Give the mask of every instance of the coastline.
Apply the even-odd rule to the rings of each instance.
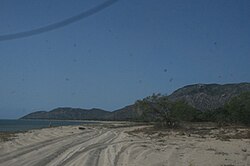
[[[53,127],[61,126],[78,125],[82,125],[87,123],[89,124],[94,123],[98,123],[100,122],[89,120],[55,120],[49,119],[51,120],[43,119],[1,119],[0,122],[0,132],[3,133],[8,133],[23,132],[35,129],[39,129]]]
[[[233,139],[229,138],[225,140],[214,137],[221,134],[217,132],[227,132],[227,129],[213,129],[209,130],[209,134],[204,132],[200,133],[193,131],[187,132],[186,130],[180,131],[176,130],[156,130],[149,126],[137,125],[133,123],[129,124],[125,122],[119,123],[115,122],[109,123],[92,124],[88,124],[77,126],[64,126],[49,128],[31,130],[24,133],[17,133],[13,139],[5,142],[0,142],[0,165],[34,165],[38,166],[47,165],[114,165],[144,165],[148,166],[155,165],[181,165],[185,166],[194,165],[202,165],[206,166],[213,165],[250,165],[250,139],[246,138]],[[241,133],[250,129],[241,128],[237,130]]]

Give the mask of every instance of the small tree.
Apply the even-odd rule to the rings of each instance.
[[[169,101],[167,96],[163,96],[160,94],[154,94],[151,96],[147,97],[142,100],[138,100],[136,103],[136,107],[141,110],[142,110],[142,116],[145,121],[153,121],[158,122],[159,125],[163,127],[163,126],[172,127],[170,128],[176,127],[177,123],[177,118],[176,120],[173,116],[172,117],[170,111],[171,113],[172,102]]]
[[[184,121],[191,122],[198,121],[198,116],[200,113],[200,111],[199,111],[186,103],[187,102],[181,101],[177,101],[172,103],[171,104],[171,112],[170,110],[171,117],[172,117],[180,121]]]

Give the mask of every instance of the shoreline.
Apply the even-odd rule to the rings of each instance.
[[[49,119],[51,120],[43,119],[1,119],[3,120],[0,120],[4,122],[0,123],[0,133],[12,133],[25,132],[30,130],[48,128],[62,126],[73,126],[89,124],[101,124],[99,125],[106,124],[142,124],[142,122],[119,121],[112,121],[92,120],[65,120],[53,119],[55,120]]]
[[[82,125],[88,123],[90,124],[95,123],[101,123],[96,121],[83,120],[79,121],[81,120],[74,121],[76,120],[54,120],[36,119],[10,119],[12,120],[6,119],[2,119],[0,125],[0,132],[3,133],[14,133],[23,132],[36,129],[40,129],[53,127],[62,126],[66,126],[73,125],[71,126],[78,125]]]

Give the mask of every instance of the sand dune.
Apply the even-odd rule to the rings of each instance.
[[[235,165],[250,166],[250,139],[238,139],[226,141],[220,140],[213,138],[201,138],[194,136],[179,135],[173,132],[166,135],[159,135],[159,133],[149,135],[142,132],[128,132],[143,127],[135,127],[113,128],[98,126],[93,127],[87,126],[85,130],[79,130],[78,127],[66,126],[68,127],[61,127],[38,130],[34,130],[26,133],[18,134],[17,137],[10,141],[0,143],[0,166],[46,166],[44,165],[52,166],[80,166],[84,165],[89,166],[141,166],[183,166],[196,166],[194,165],[208,166]]]

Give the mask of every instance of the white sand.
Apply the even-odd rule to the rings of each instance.
[[[18,134],[16,138],[10,141],[0,143],[0,166],[46,166],[44,165],[52,166],[71,166],[75,165],[98,166],[159,166],[220,166],[225,165],[246,166],[250,166],[250,139],[238,139],[227,141],[216,140],[215,138],[201,138],[193,136],[177,135],[174,133],[161,137],[156,134],[155,137],[148,136],[142,133],[134,133],[135,135],[126,134],[126,131],[133,130],[139,127],[121,128],[89,127],[85,130],[80,130],[76,127],[69,126],[67,127],[61,127],[38,130],[34,130],[23,134]]]

